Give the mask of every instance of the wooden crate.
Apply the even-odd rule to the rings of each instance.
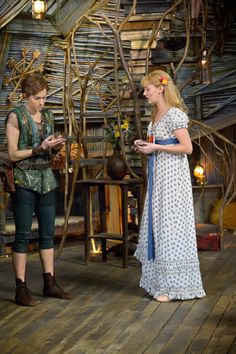
[[[203,251],[219,251],[220,249],[220,242],[219,227],[218,225],[208,224],[196,224],[196,228],[197,244],[198,250]]]

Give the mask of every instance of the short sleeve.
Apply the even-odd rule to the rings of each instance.
[[[169,119],[170,128],[172,132],[175,130],[183,128],[188,128],[189,119],[186,113],[181,110],[177,108],[173,108],[175,109],[172,109]]]
[[[8,115],[6,119],[6,125],[9,124],[13,126],[17,129],[19,129],[19,125],[18,120],[16,113],[15,113],[11,111]]]

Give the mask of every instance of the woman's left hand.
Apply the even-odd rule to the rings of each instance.
[[[53,137],[55,136],[51,135],[45,139],[42,143],[42,146],[43,150],[47,150],[49,149],[56,148],[60,145],[64,143],[67,140],[60,135],[57,137]]]

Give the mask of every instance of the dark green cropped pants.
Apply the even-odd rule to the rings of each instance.
[[[17,187],[15,192],[13,196],[13,205],[15,225],[16,228],[15,239],[13,246],[13,251],[19,253],[26,253],[28,244],[30,239],[32,224],[32,217],[35,212],[38,221],[39,239],[39,249],[50,249],[54,247],[55,214],[55,191],[51,191],[45,195],[42,195],[32,190],[26,189],[21,187]]]

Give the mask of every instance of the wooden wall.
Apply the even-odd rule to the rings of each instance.
[[[236,62],[235,48],[236,28],[234,23],[225,42],[224,54],[220,57],[215,49],[212,54],[212,62],[213,84],[209,85],[200,85],[198,76],[181,91],[189,110],[190,118],[209,119],[234,112],[236,92],[235,86],[236,72],[235,66]],[[43,30],[39,31],[39,27],[32,25],[31,34],[27,33],[25,27],[18,28],[19,18],[10,27],[2,29],[0,40],[2,49],[1,54],[1,60],[4,64],[9,58],[13,58],[18,62],[21,58],[21,48],[26,47],[30,49],[29,60],[33,50],[37,48],[42,52],[38,62],[44,62],[51,88],[48,104],[53,107],[58,123],[63,121],[62,98],[62,90],[64,79],[64,53],[60,46],[66,45],[66,41],[60,36],[45,35]],[[172,5],[174,1],[146,1],[138,0],[135,13],[124,27],[121,36],[123,47],[126,51],[126,58],[129,63],[131,72],[138,89],[140,88],[140,79],[145,73],[145,63],[147,43],[153,26],[158,23],[161,14]],[[179,9],[163,20],[161,38],[157,38],[149,59],[149,71],[161,66],[171,72],[169,63],[175,63],[180,60],[183,54],[185,38],[184,31],[183,12]],[[108,26],[104,25],[105,31],[102,35],[97,26],[88,21],[84,20],[83,26],[75,33],[75,38],[77,56],[81,63],[83,75],[88,71],[88,63],[93,63],[101,52],[106,49],[110,49],[109,53],[99,64],[97,68],[97,75],[101,75],[110,69],[113,65],[112,46],[112,34]],[[189,53],[178,74],[177,85],[181,87],[185,80],[198,71],[197,62],[198,58],[194,52],[194,43],[198,41],[199,33],[195,33],[191,38],[191,43]],[[96,123],[101,123],[103,119],[97,97],[91,94],[86,108],[88,120],[97,128]],[[0,93],[0,126],[9,108],[9,104],[6,99],[11,90],[12,86],[2,87]],[[209,7],[209,24],[207,30],[207,40],[210,46],[214,40],[214,22],[212,18],[212,11]],[[103,11],[110,19],[114,20],[117,2],[113,0],[103,7]],[[149,120],[150,108],[146,103],[145,99],[140,97],[142,104],[142,119],[144,123]],[[120,20],[127,14],[132,4],[132,0],[122,0],[123,9],[120,13]],[[80,102],[80,97],[79,93],[73,97],[77,113],[79,118]],[[1,79],[6,78],[10,75],[10,69],[2,65]],[[123,104],[131,111],[133,107],[132,97],[127,97],[127,102]],[[108,86],[106,92],[108,102],[114,100],[115,92],[110,93]],[[126,84],[127,80],[123,74],[122,85]],[[101,19],[99,12],[94,16],[97,20]],[[173,37],[178,38],[179,42],[173,44]],[[75,93],[78,88],[75,81],[73,85]],[[178,50],[170,50],[178,46],[182,47]],[[17,27],[19,33],[14,32]],[[7,41],[4,34],[8,35]],[[0,135],[2,140],[5,135]],[[115,79],[111,74],[111,80]],[[198,108],[200,100],[200,112]],[[98,145],[94,145],[96,150]],[[28,33],[30,25],[27,29]]]
[[[182,94],[189,109],[190,118],[206,122],[213,121],[218,117],[222,122],[231,114],[228,125],[234,128],[222,127],[220,131],[230,139],[235,141],[235,121],[236,71],[235,67],[236,61],[236,27],[234,23],[225,41],[225,47],[223,55],[219,56],[216,47],[212,53],[212,69],[213,83],[209,85],[201,85],[199,80],[196,47],[199,41],[199,32],[192,33],[189,52],[185,61],[178,72],[177,85],[181,88],[189,78],[194,77],[192,81],[183,88]],[[32,27],[19,26],[19,18],[0,31],[0,45],[1,83],[10,76],[11,70],[6,64],[9,59],[14,58],[18,63],[21,58],[21,48],[25,47],[29,48],[29,60],[34,50],[39,49],[41,54],[36,64],[45,63],[45,71],[50,83],[50,88],[47,104],[54,112],[58,130],[62,130],[64,117],[63,104],[63,89],[66,77],[64,63],[65,49],[68,45],[68,37],[64,38],[61,34],[48,32],[47,34],[32,22]],[[92,21],[84,18],[74,37],[76,57],[80,65],[81,74],[85,77],[96,60],[107,50],[107,54],[102,56],[93,73],[94,82],[98,82],[101,76],[106,75],[100,87],[104,101],[107,106],[116,99],[114,80],[114,37],[111,30],[101,17],[105,14],[114,23],[117,6],[117,1],[111,0],[106,2],[91,14]],[[175,2],[171,1],[150,0],[138,0],[136,10],[121,31],[121,36],[123,51],[138,92],[140,88],[140,81],[145,72],[147,45],[153,26],[157,25],[162,13],[168,9]],[[160,35],[153,45],[149,58],[149,71],[162,66],[171,73],[171,62],[176,66],[183,55],[186,37],[184,26],[184,11],[179,7],[167,16],[163,22]],[[102,138],[92,142],[88,146],[89,151],[103,154],[105,144],[102,141],[104,118],[104,114],[101,110],[101,103],[95,90],[91,89],[88,96],[85,115],[87,135]],[[222,183],[221,165],[214,147],[207,139],[202,139],[202,143],[213,160],[209,160],[195,145],[195,151],[190,161],[191,168],[199,158],[206,168],[207,172],[208,183]],[[122,100],[122,106],[123,114],[133,121],[135,114],[133,99],[131,90],[127,89],[128,81],[121,64],[119,70],[119,91],[126,90]],[[6,100],[12,89],[11,85],[7,86],[1,85],[0,89],[0,141],[5,144],[4,123],[5,117],[11,106],[17,104],[17,98],[11,104]],[[81,120],[81,94],[77,79],[73,75],[72,82],[73,107],[77,119]],[[140,94],[141,118],[144,130],[150,118],[150,108],[145,99]],[[207,30],[207,42],[210,46],[214,40],[214,16],[213,9],[209,2],[209,24]],[[119,21],[125,18],[129,12],[132,0],[121,0],[122,7],[119,13]],[[126,145],[126,150],[130,164],[134,166],[140,166],[140,159],[130,151],[130,145]],[[107,110],[106,119],[116,117],[116,108]],[[75,69],[75,64],[73,60],[71,66]],[[136,132],[133,125],[133,138]],[[216,166],[211,165],[214,159]],[[100,28],[97,23],[103,24]]]

